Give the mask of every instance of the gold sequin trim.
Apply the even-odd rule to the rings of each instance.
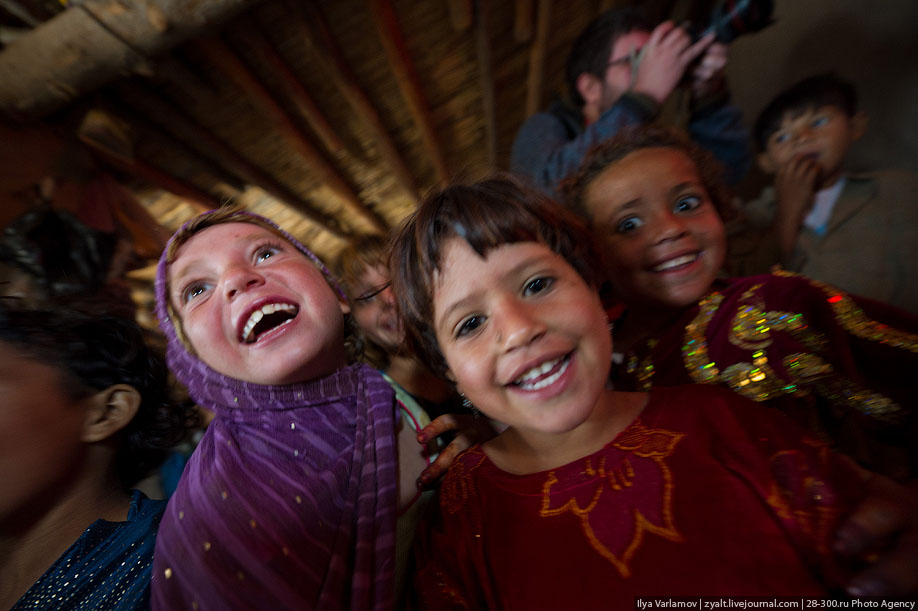
[[[854,301],[846,293],[831,285],[816,280],[808,279],[811,284],[824,292],[839,324],[847,331],[856,337],[885,344],[890,346],[907,350],[914,353],[918,353],[918,334],[902,331],[875,321],[867,317]],[[785,271],[775,271],[775,275],[793,277],[798,275]]]

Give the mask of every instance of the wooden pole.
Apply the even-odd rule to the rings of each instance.
[[[479,68],[479,79],[482,96],[482,103],[486,135],[486,148],[488,163],[492,169],[497,167],[497,129],[496,106],[491,54],[491,49],[486,2],[476,0],[477,17],[476,38],[476,50]]]
[[[257,105],[264,114],[275,123],[281,134],[292,145],[307,164],[329,188],[333,190],[349,210],[368,222],[375,231],[386,233],[388,229],[383,221],[360,200],[337,170],[327,162],[302,133],[292,120],[260,82],[223,42],[216,38],[204,38],[196,40],[194,44],[207,58],[213,64],[247,94],[250,100]]]
[[[534,10],[534,0],[515,0],[514,5],[514,35],[517,42],[523,43],[527,42],[532,38],[533,32]]]
[[[286,62],[276,50],[267,42],[262,34],[252,25],[247,24],[234,30],[234,34],[238,35],[242,42],[259,55],[266,62],[296,106],[298,110],[327,149],[336,156],[342,156],[346,151],[346,147],[331,125],[322,113],[312,97]]]
[[[472,23],[474,10],[472,0],[448,0],[450,18],[454,29],[458,32],[462,32],[468,29]]]
[[[368,0],[382,44],[399,87],[406,100],[410,112],[420,132],[422,142],[433,164],[437,180],[442,183],[446,182],[450,175],[436,131],[435,123],[431,114],[419,79],[414,69],[412,61],[390,0]]]
[[[119,96],[127,105],[135,108],[159,125],[162,130],[181,135],[186,140],[195,144],[202,155],[211,158],[214,162],[297,210],[320,227],[338,237],[347,238],[338,221],[316,208],[239,154],[233,147],[210,131],[173,104],[148,87],[133,84],[120,86],[118,90]]]
[[[148,58],[164,52],[200,32],[202,28],[228,19],[259,0],[209,0],[205,3],[185,0],[151,0],[126,2],[122,0],[86,0],[59,14],[0,51],[0,113],[18,119],[39,117],[59,109],[78,97],[121,75],[135,71],[146,63]]]
[[[551,9],[551,0],[538,0],[536,36],[530,49],[527,98],[526,103],[526,117],[531,116],[540,110],[542,96],[545,58],[550,25]]]
[[[398,151],[391,136],[383,124],[378,111],[361,87],[344,57],[322,13],[315,7],[311,7],[308,21],[298,12],[293,12],[300,17],[304,30],[313,32],[311,38],[319,38],[324,49],[316,54],[325,72],[342,94],[354,111],[365,123],[374,137],[379,154],[393,173],[396,179],[415,201],[419,199],[414,178],[406,163]]]

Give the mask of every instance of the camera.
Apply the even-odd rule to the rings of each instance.
[[[758,31],[774,22],[771,18],[774,7],[774,0],[721,0],[713,9],[707,26],[693,33],[693,39],[697,40],[706,35],[713,32],[717,42],[728,44],[741,35]]]

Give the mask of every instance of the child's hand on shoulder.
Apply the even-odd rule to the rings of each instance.
[[[442,450],[436,460],[424,470],[418,480],[418,487],[426,488],[435,486],[458,456],[464,451],[476,443],[482,443],[493,438],[496,434],[489,420],[485,418],[468,414],[444,414],[434,420],[418,433],[418,443],[426,444],[443,434],[450,431],[456,431],[456,435],[450,444]]]

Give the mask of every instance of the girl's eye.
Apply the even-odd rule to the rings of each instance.
[[[258,247],[255,252],[255,260],[259,263],[281,252],[281,246],[274,244],[266,244]]]
[[[484,317],[476,315],[468,318],[461,322],[456,334],[457,337],[464,337],[469,335],[476,331],[484,322]]]
[[[182,293],[182,303],[186,304],[203,293],[204,293],[207,287],[202,283],[193,283],[184,289]]]
[[[776,144],[780,144],[784,143],[789,140],[790,136],[789,132],[785,132],[775,135],[771,140]]]
[[[630,216],[620,221],[616,227],[616,233],[628,233],[633,231],[643,225],[643,221],[639,218],[634,216]]]
[[[829,120],[828,117],[818,117],[811,122],[811,126],[815,128],[821,127],[827,124]]]
[[[524,296],[528,296],[542,292],[550,288],[554,282],[554,279],[549,277],[539,277],[528,282],[525,286],[523,292]]]
[[[702,203],[702,199],[697,196],[684,196],[679,199],[674,207],[674,211],[679,212],[688,212],[697,209]]]

